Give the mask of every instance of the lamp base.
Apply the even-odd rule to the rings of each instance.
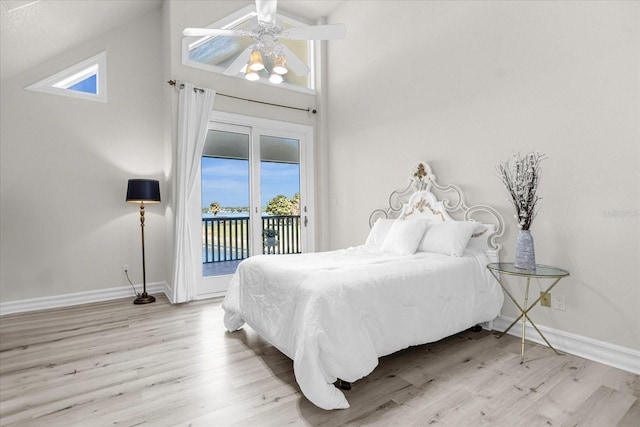
[[[155,297],[144,292],[144,293],[140,295],[135,299],[133,303],[136,304],[143,304],[152,303],[156,301]]]

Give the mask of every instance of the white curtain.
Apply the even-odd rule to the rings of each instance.
[[[201,219],[196,223],[191,218],[189,207],[196,205],[199,213],[200,195],[195,193],[194,188],[199,175],[202,154],[206,136],[208,123],[215,96],[215,91],[208,89],[200,89],[189,83],[180,83],[178,110],[177,161],[175,221],[175,237],[172,303],[180,303],[196,299],[198,282],[197,270],[194,266],[201,264],[202,253],[194,253],[194,245],[191,238],[194,227],[201,228]]]

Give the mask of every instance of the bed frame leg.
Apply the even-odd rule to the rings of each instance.
[[[480,332],[482,330],[482,326],[478,324],[474,325],[474,326],[470,328],[473,332]]]
[[[344,390],[350,390],[352,386],[350,382],[344,381],[340,379],[336,379],[338,380],[333,384],[338,388]]]

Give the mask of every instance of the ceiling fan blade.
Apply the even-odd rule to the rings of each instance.
[[[281,38],[293,40],[331,40],[344,38],[346,34],[346,28],[344,24],[332,24],[328,25],[308,26],[287,29],[283,31],[280,37]]]
[[[248,62],[251,56],[251,53],[253,49],[253,45],[247,48],[242,52],[238,56],[227,68],[223,73],[225,75],[233,76],[242,70],[242,69]]]
[[[271,28],[275,26],[276,20],[277,0],[255,0],[258,22],[262,25]]]
[[[307,65],[302,61],[285,45],[281,45],[282,47],[282,51],[286,58],[288,68],[293,71],[296,75],[300,76],[307,75],[310,71]]]
[[[185,28],[183,32],[183,36],[197,36],[201,37],[206,36],[240,36],[251,35],[250,31],[242,30],[216,29],[202,28]]]

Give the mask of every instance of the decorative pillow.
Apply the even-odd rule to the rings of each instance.
[[[398,255],[411,255],[415,253],[427,226],[427,221],[423,220],[416,220],[408,221],[400,219],[394,221],[385,239],[381,248],[382,251]]]
[[[366,241],[364,245],[379,248],[381,247],[394,222],[396,221],[395,219],[379,218],[374,224],[370,231]]]
[[[490,234],[495,231],[495,225],[491,224],[476,223],[477,227],[471,237],[467,246],[468,249],[473,249],[481,251],[488,249],[488,244],[487,240]]]
[[[417,250],[420,252],[435,252],[458,257],[462,255],[473,233],[477,230],[479,225],[477,222],[465,221],[447,221],[443,222],[429,222]]]

